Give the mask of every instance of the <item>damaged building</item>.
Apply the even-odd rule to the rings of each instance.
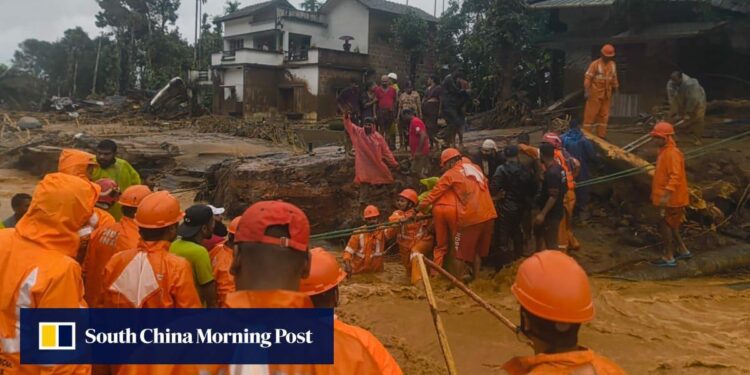
[[[544,0],[531,3],[531,8],[547,14],[553,35],[542,43],[553,54],[552,83],[559,98],[582,89],[584,73],[592,60],[599,57],[599,50],[604,43],[612,43],[617,50],[618,73],[621,85],[620,94],[613,97],[612,117],[634,117],[666,102],[665,88],[670,72],[680,70],[700,81],[711,100],[745,96],[750,85],[750,72],[746,69],[750,64],[750,0],[655,0],[642,3],[640,7],[627,8],[627,2],[612,0]]]
[[[285,0],[272,0],[243,8],[231,14],[217,19],[223,25],[223,52],[212,54],[212,65],[215,93],[213,103],[213,112],[255,118],[284,117],[291,119],[312,121],[336,116],[336,95],[349,85],[352,79],[375,81],[379,75],[394,71],[404,78],[409,67],[406,54],[400,52],[392,36],[391,23],[400,16],[411,12],[429,23],[431,31],[435,31],[436,19],[420,9],[383,0],[328,0],[317,13],[299,10]],[[425,79],[435,65],[435,56],[429,52],[418,66],[418,77]]]

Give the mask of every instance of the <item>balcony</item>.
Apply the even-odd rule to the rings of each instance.
[[[316,12],[310,12],[298,10],[289,9],[277,8],[277,18],[289,18],[305,22],[308,22],[325,26],[326,24],[324,15]]]
[[[245,48],[232,51],[225,51],[212,54],[212,66],[247,64],[278,66],[283,64],[284,60],[284,54],[279,51],[271,51]]]

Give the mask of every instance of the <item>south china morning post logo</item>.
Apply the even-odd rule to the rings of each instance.
[[[198,328],[193,331],[175,331],[169,328],[162,329],[158,328],[145,328],[137,331],[129,328],[114,332],[98,331],[93,328],[85,329],[85,344],[109,345],[118,344],[142,344],[146,345],[173,344],[194,344],[217,345],[227,344],[238,345],[256,345],[264,350],[278,344],[286,344],[297,345],[314,344],[313,332],[309,330],[298,332],[291,332],[285,329],[275,329],[271,331],[255,331],[245,327],[240,331],[228,332],[216,331],[210,328],[206,329]]]
[[[40,322],[38,325],[38,346],[39,350],[76,350],[76,323],[72,322]]]

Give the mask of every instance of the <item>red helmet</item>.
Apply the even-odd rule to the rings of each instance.
[[[398,195],[401,197],[411,202],[416,205],[417,203],[418,205],[418,195],[416,191],[412,189],[405,189]]]
[[[315,295],[323,293],[337,286],[347,275],[340,266],[334,255],[322,248],[318,247],[310,250],[311,258],[311,262],[309,276],[300,281],[300,292],[310,295]]]
[[[604,56],[609,57],[615,57],[615,48],[613,45],[609,44],[605,44],[602,48],[601,50],[601,54]]]
[[[98,201],[103,203],[112,204],[118,201],[119,195],[119,189],[117,184],[114,180],[105,178],[95,181],[101,187],[101,191],[99,195]]]
[[[557,250],[546,250],[535,254],[523,261],[519,267],[515,281],[511,288],[512,293],[520,304],[529,312],[538,317],[555,322],[570,323],[582,323],[592,320],[595,314],[592,296],[588,278],[582,267],[571,257]]]
[[[674,129],[673,125],[667,122],[662,121],[656,124],[650,134],[652,137],[656,137],[665,138],[674,135]]]
[[[557,149],[561,149],[562,147],[562,142],[558,135],[554,133],[550,132],[543,134],[542,141],[542,143],[547,143],[552,145]]]
[[[440,167],[444,167],[447,162],[457,157],[460,157],[461,155],[460,151],[454,148],[448,148],[444,150],[443,150],[441,154],[440,163]]]
[[[375,218],[380,216],[380,213],[377,207],[373,205],[369,205],[365,208],[364,213],[364,218],[366,219]]]

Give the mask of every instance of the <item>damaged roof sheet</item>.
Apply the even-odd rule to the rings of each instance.
[[[529,5],[534,9],[546,9],[569,8],[587,7],[610,6],[614,4],[616,0],[545,0]],[[697,2],[708,3],[716,7],[727,10],[741,13],[750,14],[750,0],[655,0],[653,1],[676,2]]]

